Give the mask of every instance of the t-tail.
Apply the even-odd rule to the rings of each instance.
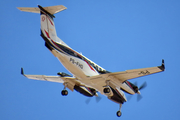
[[[53,18],[55,18],[54,14],[64,10],[67,9],[66,7],[62,5],[55,6],[45,7],[41,7],[39,4],[38,7],[18,7],[19,10],[27,12],[40,13],[41,29],[41,35],[47,43],[50,41],[54,41],[64,45],[68,47],[69,47],[68,45],[64,43],[61,39],[57,37],[55,26]]]

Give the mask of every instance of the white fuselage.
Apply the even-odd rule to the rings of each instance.
[[[55,26],[54,22],[52,18],[42,11],[41,16],[41,34],[44,39],[45,39],[46,43],[48,43],[52,49],[53,50],[50,50],[55,57],[57,57],[62,64],[69,72],[73,74],[73,76],[77,78],[81,83],[87,86],[95,88],[95,89],[103,94],[104,94],[103,91],[104,87],[102,87],[107,85],[105,81],[108,79],[112,81],[120,87],[119,89],[122,89],[127,92],[131,94],[134,94],[134,92],[126,83],[116,82],[119,81],[115,78],[108,78],[108,76],[105,76],[103,83],[100,80],[99,84],[96,80],[97,85],[89,79],[93,76],[96,76],[100,74],[108,73],[108,71],[107,71],[87,58],[79,53],[72,49],[65,43],[59,38],[57,37],[56,33]]]
[[[70,48],[68,49],[70,49],[76,53],[77,55],[81,56],[87,60],[80,59],[76,57],[70,55],[64,54],[66,53],[59,52],[57,47],[58,46],[54,45],[55,48],[57,48],[51,51],[54,56],[58,58],[58,59],[62,64],[69,72],[73,74],[73,76],[77,78],[82,83],[90,87],[92,87],[96,89],[102,93],[103,89],[103,87],[99,87],[99,85],[93,84],[93,82],[88,78],[94,76],[99,75],[98,71],[94,68],[91,66],[97,66],[95,67],[102,70],[106,70],[104,69],[90,60],[88,59],[84,56],[75,51]],[[120,88],[131,94],[135,94],[133,90],[125,83],[118,82],[115,83],[122,87]],[[113,81],[117,81],[116,78],[107,78],[110,79]],[[51,43],[53,43],[52,41]],[[105,82],[104,84],[106,84]]]

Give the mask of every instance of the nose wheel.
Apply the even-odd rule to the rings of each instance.
[[[116,114],[119,118],[122,114],[121,111],[122,104],[120,104],[119,112],[118,110]]]
[[[121,111],[117,111],[116,115],[119,117],[122,115]]]

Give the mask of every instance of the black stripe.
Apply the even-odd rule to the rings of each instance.
[[[103,71],[98,69],[100,68],[96,65],[95,67],[94,63],[92,63],[88,60],[79,54],[69,48],[65,46],[55,42],[55,43],[63,52],[67,54],[75,57],[80,59],[84,61],[87,61],[91,67],[92,66],[99,74],[111,73],[110,72],[105,70]]]
[[[38,6],[41,11],[41,15],[42,13],[42,11],[49,15],[52,19],[56,17],[52,14],[51,14],[42,7],[43,6],[38,5]]]
[[[136,89],[139,88],[130,82],[128,81],[125,81],[125,82],[136,93],[138,92]],[[128,84],[128,83],[130,83]],[[129,84],[131,84],[129,85]],[[127,82],[128,82],[128,83]],[[131,86],[130,86],[131,85]]]
[[[55,45],[52,44],[44,35],[41,29],[41,37],[45,40],[46,44],[45,44],[48,49],[52,50],[53,47],[55,49],[62,53],[70,55],[80,59],[84,61],[87,61],[91,67],[92,66],[99,74],[103,74],[110,73],[109,71],[103,70],[103,71],[100,69],[99,68],[96,64],[95,66],[94,63],[92,63],[84,57],[83,56],[79,54],[67,47],[56,42],[52,41]],[[58,49],[54,46],[56,45],[58,48]]]
[[[76,57],[80,59],[82,59],[82,56],[81,56],[67,47],[60,44],[56,43],[61,50],[62,50],[69,55]]]

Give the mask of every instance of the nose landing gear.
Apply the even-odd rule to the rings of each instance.
[[[122,104],[120,104],[119,112],[118,110],[116,114],[119,118],[122,114],[121,111]]]

